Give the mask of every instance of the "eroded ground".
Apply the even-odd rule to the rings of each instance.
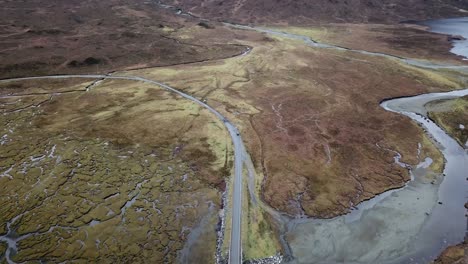
[[[426,105],[428,109],[428,113],[429,117],[433,120],[446,131],[452,137],[457,140],[460,145],[466,148],[468,147],[468,96],[467,96],[456,99],[448,100],[443,100],[432,102]]]
[[[16,241],[17,253],[10,256],[14,262],[39,261],[61,262],[65,260],[111,262],[172,262],[189,257],[200,262],[213,262],[216,249],[216,229],[224,181],[231,165],[230,141],[220,122],[216,120],[205,110],[187,100],[183,100],[157,87],[134,81],[106,80],[88,91],[84,90],[94,80],[62,81],[11,82],[1,83],[2,134],[0,154],[1,182],[0,233]],[[56,91],[73,90],[80,91],[60,94]],[[1,243],[3,256],[6,247]],[[203,247],[197,244],[203,240]]]

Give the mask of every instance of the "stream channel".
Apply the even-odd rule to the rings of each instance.
[[[431,158],[422,157],[419,165],[410,167],[400,161],[401,156],[395,151],[395,161],[398,165],[410,168],[411,180],[402,188],[385,192],[368,201],[363,202],[348,214],[331,219],[290,218],[281,216],[284,227],[283,239],[288,245],[286,259],[293,263],[428,263],[435,259],[445,248],[463,241],[467,230],[467,222],[465,205],[468,195],[468,152],[432,121],[427,118],[426,104],[434,100],[450,99],[468,95],[468,89],[442,93],[433,93],[382,101],[381,106],[386,110],[407,116],[419,124],[442,152],[446,161],[443,175],[436,176],[428,168],[432,162]],[[422,22],[435,32],[462,36],[468,39],[468,18],[461,18]],[[466,66],[452,66],[401,58],[385,54],[369,54],[397,59],[417,67],[450,69],[466,71]],[[468,58],[468,40],[456,40],[452,52]],[[307,38],[306,43],[323,48],[335,48],[331,45],[319,44]],[[259,29],[267,33],[289,35],[288,33]],[[368,52],[356,50],[349,50],[361,53]],[[297,35],[291,36],[297,39]]]

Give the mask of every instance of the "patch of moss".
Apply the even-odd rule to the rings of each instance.
[[[465,147],[468,142],[468,96],[463,97],[455,99],[432,102],[427,105],[428,109],[428,113],[429,117],[433,120],[440,126],[452,137],[462,146]]]
[[[250,196],[250,191],[248,191],[248,186],[247,182],[248,176],[248,171],[244,169],[244,190],[246,190],[243,194],[243,217],[242,222],[243,254],[245,259],[256,259],[263,258],[266,256],[270,256],[274,255],[280,251],[280,246],[277,240],[276,236],[270,223],[269,215],[262,208],[262,202],[259,197],[256,197],[256,203],[254,204]]]
[[[7,249],[7,244],[3,242],[0,242],[0,263],[4,263],[6,251]]]

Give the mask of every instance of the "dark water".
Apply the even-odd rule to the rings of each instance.
[[[446,34],[463,36],[466,40],[458,40],[454,41],[454,46],[451,52],[464,57],[468,60],[468,16],[463,18],[459,18],[436,20],[426,21],[419,24],[429,26],[431,31],[433,32]]]

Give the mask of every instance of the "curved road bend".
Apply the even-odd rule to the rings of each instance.
[[[247,154],[241,137],[236,127],[217,111],[205,103],[193,97],[163,83],[136,76],[122,76],[100,75],[53,75],[51,76],[27,77],[0,80],[0,82],[28,80],[41,79],[55,79],[78,78],[114,79],[140,81],[158,86],[175,93],[202,106],[207,109],[223,122],[230,134],[234,147],[235,162],[234,163],[234,182],[232,202],[232,212],[231,237],[229,255],[229,264],[242,264],[241,228],[242,210],[242,184],[243,162],[249,159]],[[302,41],[313,47],[352,51],[369,55],[385,57],[399,60],[408,64],[425,68],[444,68],[464,70],[468,68],[468,66],[439,65],[412,59],[404,58],[382,53],[364,51],[345,48],[317,42],[306,36],[277,31],[263,28],[257,28],[248,26],[225,23],[227,25],[236,28],[258,31],[269,34],[278,35]],[[252,49],[249,49],[239,56],[243,56],[249,53]]]
[[[182,92],[163,83],[136,76],[121,76],[99,75],[54,75],[50,76],[29,77],[0,80],[2,82],[28,80],[53,79],[82,78],[129,80],[139,81],[159,86],[169,91],[177,94],[198,104],[207,109],[223,122],[225,126],[228,130],[234,146],[234,182],[232,202],[232,216],[231,239],[229,254],[229,264],[242,264],[241,228],[242,210],[242,183],[243,161],[245,156],[245,149],[238,129],[220,113],[205,103],[197,99],[192,96]]]

